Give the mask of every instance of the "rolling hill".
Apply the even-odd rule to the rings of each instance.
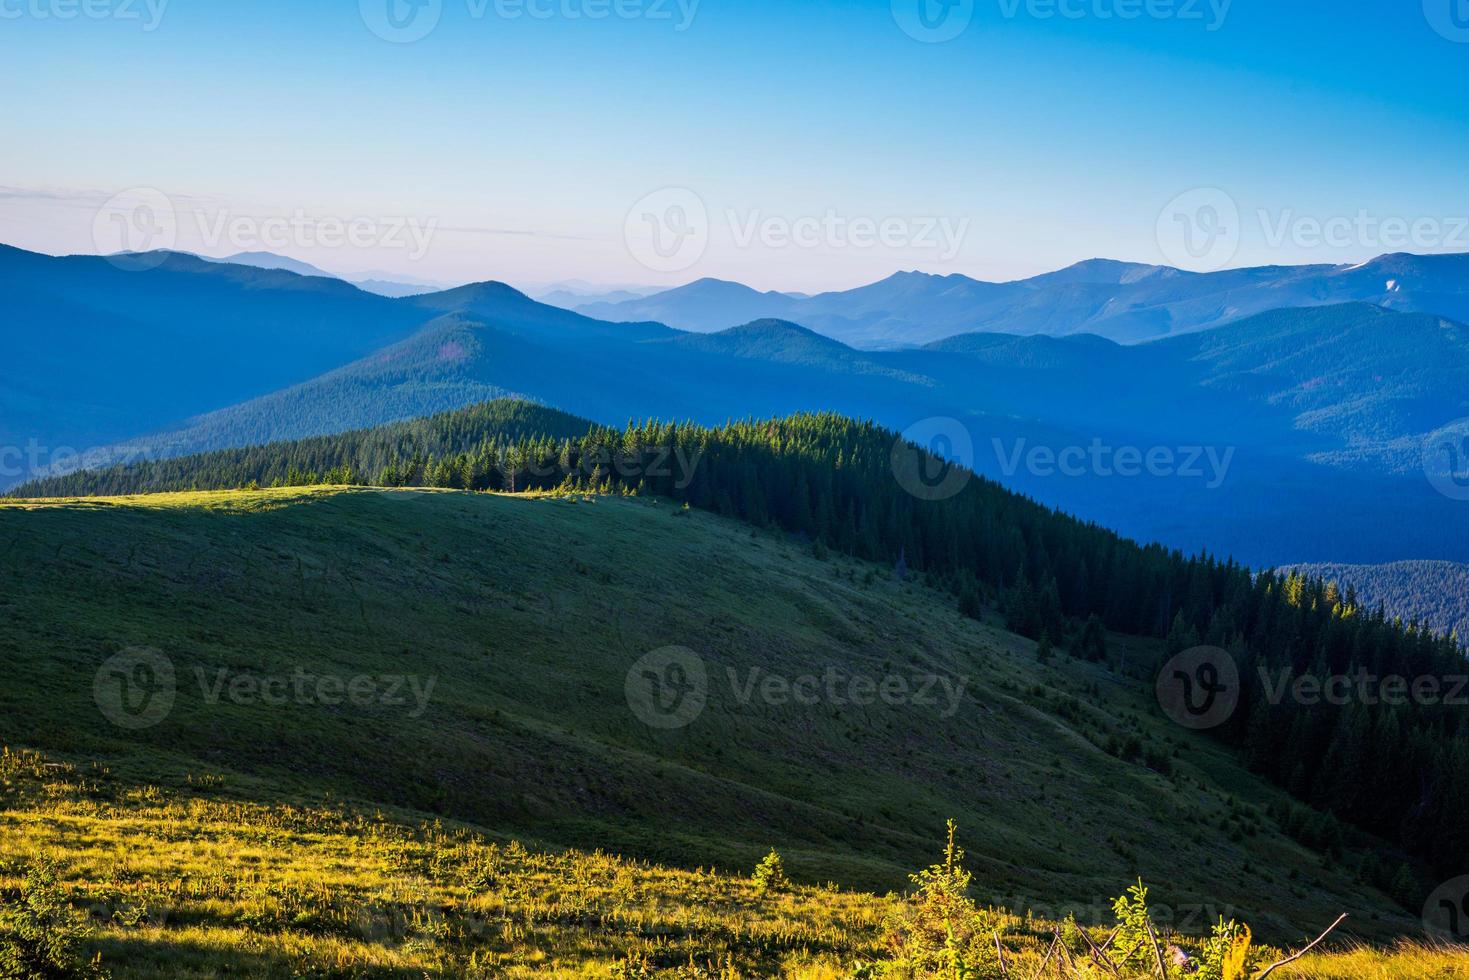
[[[971,448],[965,461],[978,471],[1044,501],[1140,537],[1192,550],[1222,551],[1266,567],[1304,559],[1374,563],[1409,558],[1469,560],[1469,514],[1422,479],[1419,448],[1428,430],[1469,413],[1469,360],[1460,326],[1426,315],[1399,314],[1362,304],[1273,313],[1200,334],[1126,347],[1095,337],[960,336],[917,351],[863,352],[784,321],[762,321],[714,334],[683,333],[652,325],[611,325],[541,306],[506,287],[483,285],[416,301],[469,312],[438,316],[412,337],[305,383],[191,420],[143,441],[162,453],[192,452],[381,424],[514,393],[608,424],[661,415],[716,425],[730,418],[828,409],[902,428],[930,418],[965,434]],[[1167,452],[1175,467],[1118,477],[1105,465],[1070,473],[1033,464],[1039,454],[1093,447]],[[1378,517],[1384,510],[1422,517],[1387,527]],[[1317,505],[1322,486],[1330,487],[1331,513]]]
[[[816,558],[796,540],[651,499],[520,497],[440,492],[283,490],[0,505],[6,612],[0,626],[0,660],[29,681],[0,691],[0,739],[85,768],[95,760],[120,778],[239,807],[284,796],[330,806],[385,807],[473,825],[540,844],[598,847],[688,867],[748,868],[774,844],[798,881],[893,889],[928,858],[951,815],[964,827],[978,895],[1011,907],[1070,908],[1094,918],[1118,884],[1143,874],[1178,910],[1228,908],[1268,935],[1295,940],[1303,927],[1349,909],[1365,936],[1410,931],[1414,921],[1352,875],[1367,838],[1332,863],[1284,835],[1271,814],[1283,812],[1284,797],[1245,772],[1231,751],[1158,717],[1148,681],[1069,658],[1038,665],[1033,643],[958,615],[947,597],[862,561]],[[639,662],[670,647],[689,651],[708,677],[701,709],[681,727],[650,727],[626,692]],[[176,681],[162,714],[150,697],[98,702],[99,670],[120,652],[168,665]],[[835,675],[839,696],[811,704],[774,694],[766,679]],[[358,678],[360,700],[333,699],[311,680],[303,696],[263,697],[277,678]],[[848,697],[847,678],[906,678],[909,699]],[[1107,752],[1114,733],[1167,760],[1167,775]],[[1154,647],[1115,637],[1134,665],[1151,661]],[[918,698],[930,678],[958,697]],[[221,871],[238,875],[236,857],[220,855]],[[4,820],[28,824],[12,803]]]
[[[984,594],[999,601],[1008,627],[1034,639],[1051,638],[1091,662],[1106,660],[1104,629],[1165,640],[1171,653],[1205,644],[1232,663],[1240,681],[1228,711],[1211,725],[1223,740],[1244,750],[1251,765],[1311,804],[1397,842],[1443,873],[1455,874],[1469,855],[1469,839],[1448,808],[1423,808],[1424,792],[1451,801],[1464,794],[1469,755],[1459,717],[1438,701],[1416,702],[1404,713],[1381,699],[1323,710],[1318,701],[1272,695],[1275,674],[1370,671],[1416,677],[1459,675],[1466,652],[1455,640],[1403,627],[1319,579],[1261,574],[1205,554],[1189,558],[1155,545],[1142,547],[1107,530],[1045,508],[932,455],[893,432],[828,413],[734,423],[713,430],[685,423],[631,423],[621,430],[595,426],[535,406],[499,402],[370,431],[58,478],[25,492],[57,495],[358,482],[382,488],[427,487],[461,490],[656,495],[810,540],[814,558],[842,554],[893,565],[900,582],[921,571],[924,584],[945,588],[967,615],[976,616]],[[1141,753],[1151,769],[1170,771],[1155,751],[1135,742],[1122,758]],[[1396,895],[1412,892],[1413,872],[1405,865],[1391,881]],[[1329,847],[1336,835],[1317,830],[1311,837]]]

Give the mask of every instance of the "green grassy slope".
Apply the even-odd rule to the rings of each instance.
[[[23,682],[0,686],[0,740],[79,762],[103,759],[118,777],[181,787],[201,771],[222,775],[231,795],[356,800],[441,815],[548,844],[595,847],[687,866],[749,867],[773,844],[797,878],[887,890],[929,859],[947,816],[964,826],[979,898],[1016,907],[1098,914],[1123,883],[1141,874],[1180,915],[1234,914],[1285,940],[1346,909],[1364,936],[1412,930],[1413,922],[1349,873],[1279,835],[1262,810],[1277,797],[1215,744],[1161,720],[1143,682],[1066,659],[1039,666],[1031,642],[958,616],[950,599],[843,557],[820,562],[796,542],[647,499],[518,497],[444,492],[291,490],[0,504],[0,667]],[[793,679],[805,674],[967,681],[959,709],[910,704],[773,703],[739,696],[752,668]],[[640,722],[625,694],[630,670],[646,653],[673,645],[693,650],[708,668],[708,706],[685,728],[659,731]],[[176,669],[173,709],[152,728],[120,729],[99,712],[93,683],[107,658],[132,646],[159,650]],[[372,692],[405,698],[405,704],[242,703],[208,702],[207,685],[294,676],[299,669],[312,676],[374,676]],[[1112,734],[1174,755],[1172,777],[1117,759],[1098,748]],[[403,674],[432,692],[421,715],[407,684],[388,693],[385,677]],[[1155,655],[1142,645],[1128,652],[1135,664]]]

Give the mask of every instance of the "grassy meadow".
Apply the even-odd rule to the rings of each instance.
[[[1153,920],[1165,935],[1203,936],[1220,916],[1251,923],[1257,956],[1309,940],[1343,911],[1352,915],[1338,937],[1382,944],[1417,931],[1417,917],[1358,880],[1360,858],[1385,846],[1361,837],[1330,858],[1286,837],[1269,813],[1285,799],[1208,738],[1170,725],[1150,698],[1153,645],[1113,636],[1110,665],[1037,658],[1034,643],[958,614],[951,598],[886,569],[812,552],[803,542],[652,499],[320,488],[0,503],[0,666],[18,682],[0,686],[0,891],[17,896],[38,861],[54,862],[54,890],[90,927],[77,948],[115,976],[853,976],[894,954],[913,873],[939,858],[949,817],[959,824],[971,894],[1004,953],[983,968],[1016,976],[1075,968],[1050,946],[1069,914],[1100,944],[1112,926],[1112,900],[1140,876],[1152,887]],[[692,652],[707,671],[707,704],[681,728],[643,722],[626,692],[644,656],[670,647]],[[1272,977],[1466,976],[1457,952],[1373,947],[1300,959]],[[167,711],[137,727],[109,718],[98,695],[113,657],[140,649],[162,658],[174,674]],[[905,699],[856,704],[852,678],[903,679]],[[748,876],[775,847],[791,884],[763,894]],[[836,675],[809,704],[788,695],[793,684]]]

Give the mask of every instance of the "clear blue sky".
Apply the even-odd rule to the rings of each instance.
[[[0,0],[0,144],[0,241],[48,251],[94,251],[93,212],[125,187],[158,187],[180,208],[178,245],[222,255],[242,236],[198,240],[198,227],[221,216],[404,219],[437,223],[422,256],[394,243],[322,248],[292,238],[282,250],[336,271],[382,270],[431,279],[673,284],[709,274],[782,290],[848,287],[906,267],[1008,280],[1095,256],[1163,262],[1158,215],[1182,191],[1221,187],[1242,211],[1240,245],[1227,264],[1359,261],[1381,251],[1374,233],[1355,232],[1343,245],[1316,245],[1294,233],[1296,219],[1369,218],[1438,222],[1419,251],[1469,251],[1453,234],[1456,217],[1469,215],[1468,38],[1436,29],[1418,1],[1233,0],[1221,25],[1208,1],[1148,0],[1067,0],[1068,18],[1042,0],[976,0],[968,28],[944,43],[923,43],[903,32],[890,2],[700,0],[687,27],[676,0],[531,0],[548,16],[500,17],[495,0],[443,0],[436,28],[414,43],[389,43],[371,32],[362,13],[390,0],[226,3],[215,0],[168,0],[154,29],[148,0],[89,0],[108,16],[59,18],[75,0]],[[686,269],[650,270],[623,233],[633,203],[665,186],[691,189],[709,214],[708,245]],[[946,219],[966,232],[952,253],[903,238],[863,248],[826,233],[810,244],[736,240],[748,221],[794,222],[831,213],[845,220],[901,220],[912,238],[925,218]],[[621,2],[625,12],[667,11],[669,16],[568,17]],[[1276,243],[1256,215],[1294,230]],[[1144,11],[1136,20],[1113,17],[1120,3]]]

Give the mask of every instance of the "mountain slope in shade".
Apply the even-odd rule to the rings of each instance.
[[[1343,445],[1319,454],[1323,460],[1406,473],[1420,469],[1423,438],[1440,427],[1469,414],[1469,326],[1431,314],[1400,314],[1362,303],[1343,306],[1275,311],[1228,327],[1159,343],[1156,347],[1171,358],[1203,370],[1202,386],[1228,404],[1243,400],[1273,405],[1291,414],[1296,428],[1343,441]]]
[[[738,283],[709,278],[705,278],[671,290],[618,302],[577,303],[574,309],[589,316],[616,321],[633,319],[654,320],[680,329],[707,332],[733,327],[756,319],[781,317],[798,308],[798,301],[778,292],[760,292]]]
[[[342,279],[343,277],[329,273],[307,262],[274,253],[262,251],[239,252],[219,259],[208,260],[265,269],[289,271],[302,276]]]
[[[386,274],[369,273],[360,278],[351,278],[327,272],[309,263],[286,256],[260,251],[238,253],[224,258],[209,260],[260,268],[289,271],[299,275],[332,278],[350,282],[360,289],[376,295],[393,298],[423,294],[440,290],[442,286],[423,281],[401,281]]]
[[[667,338],[677,332],[659,323],[641,322],[611,323],[537,302],[505,283],[490,281],[405,299],[405,303],[433,314],[460,313],[480,318],[504,331],[546,339],[575,340],[581,342],[597,340],[625,341]]]
[[[1351,587],[1366,605],[1373,608],[1381,606],[1392,616],[1408,621],[1417,621],[1440,633],[1455,633],[1462,639],[1469,638],[1469,564],[1441,561],[1403,561],[1378,565],[1315,564],[1288,566],[1284,569],[1337,582],[1343,590]]]
[[[6,356],[0,359],[0,396],[12,410],[0,415],[0,444],[82,449],[133,436],[184,417],[302,382],[410,334],[426,317],[422,311],[370,295],[339,280],[209,261],[178,253],[106,258],[91,256],[53,257],[0,246],[0,293],[6,300]]]
[[[1364,305],[1277,313],[1196,336],[1130,347],[1087,336],[1058,338],[968,335],[924,349],[886,352],[858,351],[793,324],[767,320],[711,335],[603,323],[576,333],[577,315],[558,310],[543,330],[524,320],[536,305],[506,286],[471,288],[446,305],[500,310],[501,319],[462,312],[439,317],[415,336],[299,386],[204,416],[150,440],[174,453],[375,425],[512,392],[610,425],[646,417],[683,418],[715,425],[731,418],[832,410],[902,428],[930,418],[968,433],[975,470],[1036,498],[1134,535],[1194,550],[1225,552],[1263,567],[1301,559],[1381,562],[1406,555],[1469,561],[1469,509],[1439,496],[1412,466],[1391,466],[1393,441],[1408,445],[1418,437],[1408,422],[1456,411],[1466,359],[1434,318],[1397,314]],[[1036,456],[1098,445],[1106,452],[1162,450],[1177,468],[1119,477],[1106,465],[1069,474],[1035,463]],[[1395,364],[1431,338],[1436,341],[1429,374],[1404,375],[1405,390],[1396,391],[1373,373],[1341,368],[1353,355]],[[1401,410],[1417,389],[1443,389],[1436,401],[1419,398],[1414,414]],[[1383,522],[1382,513],[1412,514],[1411,521]]]
[[[12,449],[0,463],[0,490],[46,468],[75,465],[77,454],[90,454],[144,434],[202,425],[218,439],[211,412],[274,395],[293,401],[295,388],[410,337],[426,323],[446,313],[468,312],[505,331],[579,347],[613,339],[669,337],[676,332],[654,324],[607,324],[533,301],[502,283],[481,283],[429,295],[395,299],[374,295],[338,279],[255,265],[213,261],[182,253],[54,257],[0,245],[0,295],[6,299],[5,357],[0,358],[0,448]],[[262,425],[287,425],[293,433],[338,430],[359,412],[381,422],[383,410],[414,412],[407,404],[372,406],[374,395],[364,389],[359,410],[336,398],[308,405],[294,401],[299,418],[273,411]],[[501,386],[475,387],[444,407],[518,389],[511,377]],[[281,264],[278,256],[250,255],[251,262]],[[130,447],[156,451],[173,440]],[[268,429],[238,429],[253,438]]]
[[[658,319],[689,330],[711,331],[753,318],[779,316],[857,346],[884,348],[923,344],[968,331],[1060,336],[1091,332],[1126,344],[1199,331],[1279,308],[1367,302],[1397,311],[1433,313],[1469,321],[1469,255],[1428,255],[1390,254],[1356,266],[1321,265],[1264,267],[1200,274],[1164,267],[1093,258],[1059,271],[1016,282],[987,283],[958,274],[941,276],[908,271],[856,289],[800,298],[707,279],[648,297],[584,309],[607,320]]]
[[[435,286],[378,279],[362,279],[353,281],[354,285],[367,292],[390,298],[398,298],[422,295],[436,291],[440,288]]]

